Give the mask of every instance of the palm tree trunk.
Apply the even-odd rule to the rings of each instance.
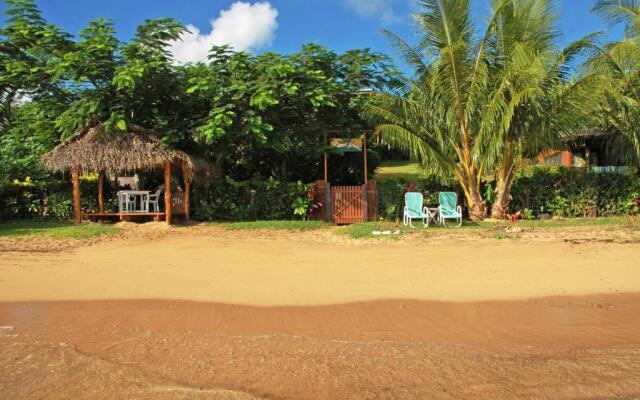
[[[514,167],[513,157],[509,155],[505,157],[501,166],[497,174],[496,198],[492,206],[492,211],[491,216],[495,219],[501,220],[506,218],[509,204],[511,200],[511,196],[510,192],[513,179]]]
[[[466,198],[470,219],[474,222],[482,221],[487,215],[487,206],[482,196],[481,191],[480,182],[477,176],[477,173],[474,168],[471,168],[469,173],[464,180],[460,182]]]
[[[487,206],[481,194],[480,188],[478,183],[477,187],[469,188],[471,189],[467,199],[470,217],[473,222],[478,222],[483,220],[487,215]]]

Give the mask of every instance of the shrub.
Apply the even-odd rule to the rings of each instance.
[[[574,168],[543,167],[537,166],[518,171],[513,184],[511,209],[518,210],[528,208],[536,215],[547,213],[557,216],[568,217],[583,217],[597,214],[605,216],[625,214],[629,211],[634,199],[640,196],[640,178],[633,169],[617,172],[597,172]]]
[[[201,219],[238,221],[245,220],[282,220],[307,218],[313,203],[308,197],[309,191],[313,188],[313,184],[281,182],[272,177],[265,180],[253,180],[238,182],[228,177],[205,188],[196,188],[194,195],[195,202],[198,206],[195,211],[195,216]]]
[[[640,197],[640,178],[632,168],[617,172],[598,172],[575,168],[536,166],[523,169],[517,172],[512,187],[512,200],[510,207],[511,212],[522,211],[523,219],[532,219],[543,213],[561,217],[607,216],[627,214],[636,198]],[[447,187],[432,179],[424,179],[414,184],[408,183],[400,179],[392,179],[379,182],[379,214],[387,219],[400,218],[403,211],[404,193],[408,191],[417,191],[423,193],[426,205],[437,205],[439,191],[455,191],[454,187]],[[484,186],[484,196],[489,206],[493,197],[494,186],[488,181]],[[458,202],[463,203],[462,197]]]

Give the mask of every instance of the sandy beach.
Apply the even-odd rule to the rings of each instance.
[[[514,398],[549,399],[635,398],[640,392],[640,247],[636,244],[601,243],[579,244],[562,240],[549,241],[445,240],[362,242],[328,240],[320,234],[258,234],[195,230],[164,233],[152,239],[118,239],[60,251],[25,252],[7,251],[0,253],[0,326],[0,392],[0,398],[23,399],[103,398],[108,399],[318,399]]]

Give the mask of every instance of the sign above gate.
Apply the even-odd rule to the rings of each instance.
[[[363,138],[330,138],[330,146],[337,149],[342,152],[348,153],[359,152],[363,151]]]

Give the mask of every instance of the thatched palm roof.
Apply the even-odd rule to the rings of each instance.
[[[81,173],[103,172],[107,174],[118,174],[129,172],[155,170],[163,167],[166,162],[188,166],[191,172],[200,176],[214,172],[212,165],[202,158],[187,154],[183,151],[172,148],[162,143],[157,132],[130,124],[125,132],[114,128],[108,132],[103,124],[92,124],[76,133],[50,151],[41,158],[45,168],[53,172],[69,172],[72,168],[79,167]]]

